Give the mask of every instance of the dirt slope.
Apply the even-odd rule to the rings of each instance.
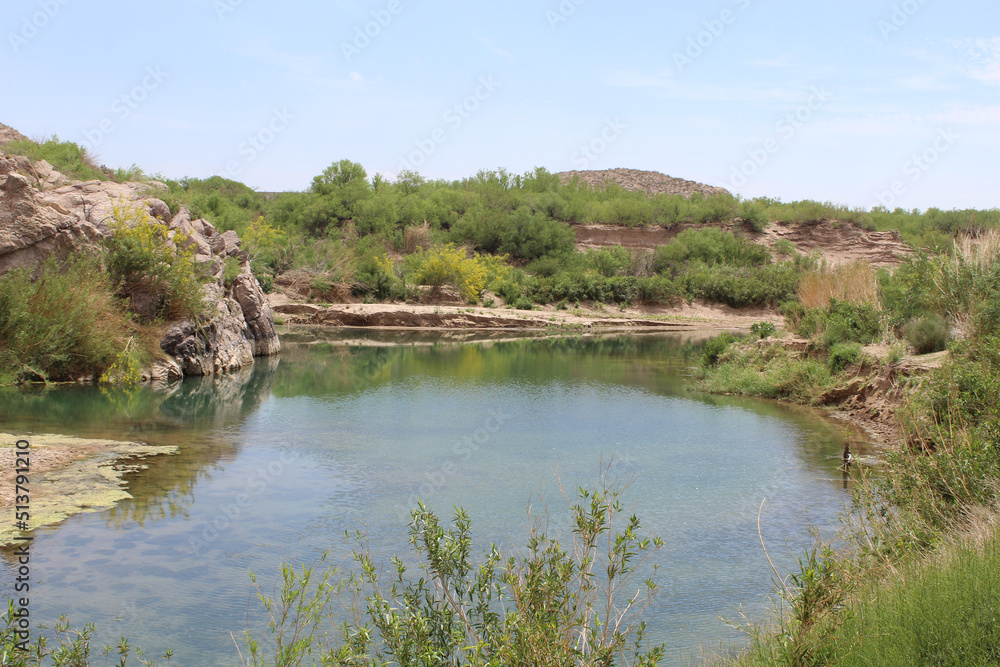
[[[897,231],[868,231],[854,224],[828,220],[801,223],[773,223],[761,234],[754,233],[747,225],[720,225],[721,228],[744,234],[756,242],[772,247],[782,239],[790,241],[800,253],[807,255],[816,251],[829,267],[864,260],[877,267],[897,265],[914,251],[901,241]],[[685,229],[700,228],[706,225],[674,225],[666,228],[658,226],[628,227],[596,224],[572,225],[578,251],[619,245],[631,249],[652,251],[657,246],[667,243]]]

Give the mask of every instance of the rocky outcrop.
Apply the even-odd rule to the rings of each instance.
[[[37,195],[31,178],[22,174],[17,161],[0,156],[0,273],[16,268],[33,268],[50,256],[63,259],[74,249],[95,241],[102,235],[93,225],[72,216],[64,207],[40,199]]]
[[[644,192],[648,195],[666,194],[671,195],[679,195],[689,199],[694,192],[705,195],[720,194],[730,194],[725,188],[712,186],[697,182],[672,177],[659,172],[619,168],[606,170],[569,171],[556,174],[565,185],[575,177],[588,186],[598,189],[605,188],[609,182],[628,190]]]
[[[145,375],[152,380],[176,379],[186,375],[206,375],[229,372],[252,364],[255,356],[276,355],[280,348],[271,308],[250,267],[236,232],[219,233],[211,223],[201,219],[192,220],[189,212],[183,208],[174,216],[167,204],[155,196],[168,188],[162,183],[71,182],[46,163],[0,154],[0,273],[17,268],[32,269],[51,256],[61,260],[75,250],[97,243],[109,233],[112,207],[118,201],[145,208],[154,220],[168,227],[168,237],[181,247],[193,249],[195,263],[212,278],[204,287],[208,315],[196,321],[188,320],[170,322],[160,345],[165,355]],[[234,259],[240,264],[239,274],[227,284],[224,277],[225,262]],[[133,299],[132,308],[142,307]]]
[[[27,138],[15,129],[0,123],[0,147],[10,142],[20,140],[24,140]]]
[[[161,341],[161,348],[171,361],[152,370],[151,379],[158,380],[180,375],[196,376],[230,372],[251,364],[255,356],[269,356],[279,353],[280,347],[270,306],[258,282],[251,272],[248,264],[244,264],[238,277],[228,289],[216,282],[206,286],[214,309],[206,322],[184,320],[171,323]]]

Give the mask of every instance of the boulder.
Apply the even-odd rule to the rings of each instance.
[[[28,177],[15,173],[7,173],[0,188],[0,273],[19,268],[33,269],[50,256],[63,259],[75,249],[96,242],[102,234],[92,225],[83,221],[60,206],[53,206],[39,198]]]
[[[169,224],[171,220],[172,216],[169,206],[164,201],[157,199],[148,199],[145,203],[148,210],[151,216],[165,223]]]

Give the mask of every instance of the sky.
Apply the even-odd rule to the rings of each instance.
[[[596,0],[327,0],[108,0],[4,0],[0,20],[0,121],[35,139],[52,136],[78,142],[111,168],[133,164],[170,178],[228,176],[263,191],[302,190],[331,163],[347,158],[391,179],[410,169],[429,179],[458,179],[501,167],[519,174],[541,166],[551,170],[627,168],[653,170],[726,188],[746,198],[810,199],[867,208],[995,208],[1000,206],[1000,3],[995,0],[662,0],[655,2]]]

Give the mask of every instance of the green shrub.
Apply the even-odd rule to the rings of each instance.
[[[720,350],[721,344],[715,343],[711,348],[706,344],[706,357],[702,366],[697,372],[699,378],[698,387],[706,391],[778,399],[787,399],[802,403],[810,403],[830,387],[831,381],[829,366],[814,359],[797,357],[779,343],[763,345],[728,345]],[[709,364],[711,354],[716,360]]]
[[[519,310],[533,310],[534,307],[532,302],[528,297],[520,296],[513,302],[512,307]]]
[[[51,259],[41,266],[35,279],[25,270],[14,270],[0,276],[0,383],[42,380],[68,380],[87,375],[99,376],[115,362],[117,355],[125,349],[134,328],[114,294],[108,276],[95,256],[77,255],[60,264]]]
[[[509,270],[500,257],[486,257],[474,254],[470,257],[466,249],[447,244],[443,246],[436,246],[426,251],[421,251],[410,256],[413,267],[413,279],[417,284],[431,285],[435,290],[446,283],[454,285],[468,303],[476,303],[489,282],[496,284],[503,282]]]
[[[669,243],[656,249],[654,253],[654,269],[661,274],[665,272],[675,275],[681,271],[685,263],[698,262],[711,266],[716,264],[745,267],[765,265],[770,261],[770,253],[766,248],[729,232],[712,227],[696,230],[689,229],[683,231]]]
[[[631,264],[631,254],[626,248],[618,245],[598,250],[589,250],[586,255],[586,259],[599,274],[605,277],[612,277],[622,275],[628,272]]]
[[[737,308],[756,306],[774,305],[794,297],[798,286],[799,274],[791,264],[773,264],[772,265],[752,267],[730,266],[693,266],[688,274],[677,279],[686,281],[686,288],[690,297],[721,303]]]
[[[861,360],[863,356],[862,346],[859,343],[850,342],[846,343],[836,343],[830,349],[828,355],[828,363],[832,372],[837,373],[843,370],[849,365],[858,364]]]
[[[762,233],[769,224],[769,220],[766,208],[758,202],[752,201],[747,201],[740,204],[739,214],[741,219],[746,223],[750,224],[756,233]],[[791,244],[785,238],[781,240]]]
[[[638,301],[644,305],[678,305],[684,297],[684,290],[673,281],[664,276],[649,276],[639,278],[636,285]]]
[[[510,212],[500,209],[490,209],[479,205],[469,210],[450,230],[450,238],[457,243],[470,242],[479,252],[506,254],[514,258],[530,260],[553,254],[563,254],[573,251],[575,238],[570,228],[564,223],[551,219],[524,206]]]
[[[320,570],[327,556],[314,565],[283,566],[277,594],[264,593],[251,572],[261,602],[273,619],[267,636],[257,638],[248,630],[244,636],[249,665],[300,665],[307,659],[323,665],[385,664],[385,655],[399,665],[537,665],[595,667],[618,665],[654,666],[663,656],[664,646],[647,647],[645,624],[639,620],[657,587],[651,579],[639,580],[641,569],[663,541],[641,535],[639,518],[629,514],[618,490],[605,485],[594,492],[581,489],[572,510],[570,544],[547,535],[547,519],[532,516],[526,549],[506,553],[494,544],[479,557],[474,556],[470,516],[456,508],[452,526],[444,524],[421,503],[412,513],[409,541],[414,553],[408,558],[393,557],[391,568],[383,569],[373,558],[362,534],[353,557],[360,571],[338,581],[336,570]],[[342,592],[353,598],[353,615],[342,625],[332,621],[342,609],[337,596]]]
[[[184,238],[176,237],[172,240],[168,238],[168,227],[152,219],[147,211],[123,200],[119,200],[112,205],[111,235],[104,240],[108,273],[118,295],[135,303],[140,296],[146,303],[156,303],[154,307],[138,314],[144,320],[164,316],[170,318],[195,317],[204,312],[202,288],[208,278],[200,274],[194,262],[194,248],[183,248]]]
[[[361,238],[356,249],[357,264],[354,289],[355,292],[379,301],[401,300],[407,297],[405,286],[396,269],[395,263],[389,258],[385,248],[374,235]]]
[[[240,274],[241,264],[239,260],[235,257],[226,257],[223,263],[223,281],[224,285],[227,289],[231,288]]]
[[[731,344],[737,340],[737,337],[732,334],[727,332],[709,340],[705,344],[702,357],[704,366],[713,366],[717,364],[721,355],[725,353]]]
[[[917,354],[926,354],[945,350],[950,339],[950,329],[947,320],[938,315],[929,315],[913,321],[906,328],[906,338]]]
[[[881,312],[872,304],[857,304],[831,299],[828,308],[815,308],[804,312],[798,324],[797,334],[809,338],[818,338],[824,348],[829,349],[836,343],[853,342],[865,345],[873,343],[881,334]]]
[[[752,324],[750,330],[753,337],[760,340],[766,339],[775,334],[777,330],[774,324],[768,321],[763,321]]]

